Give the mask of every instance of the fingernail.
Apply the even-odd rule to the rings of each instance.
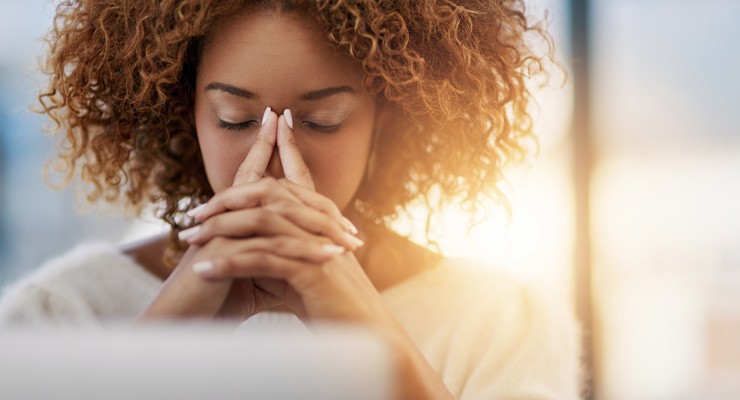
[[[292,129],[293,129],[293,121],[292,114],[290,110],[291,109],[285,109],[283,114],[285,117],[286,122],[288,126]]]
[[[360,247],[364,245],[364,241],[346,232],[342,233],[346,239],[356,248]]]
[[[354,235],[357,235],[359,232],[355,225],[347,218],[342,216],[345,227],[348,231]]]
[[[272,109],[268,106],[265,110],[261,123],[262,126],[266,123],[269,117],[271,110]]]
[[[204,209],[207,203],[204,203],[190,210],[185,214],[189,216],[190,217],[194,217]]]
[[[208,272],[212,271],[214,266],[213,262],[209,261],[201,261],[193,264],[191,268],[195,272],[199,274]]]
[[[185,241],[190,238],[197,234],[201,229],[201,225],[199,225],[180,231],[178,234],[178,238],[181,240]]]
[[[325,244],[321,246],[323,250],[326,253],[334,255],[338,255],[343,254],[346,250],[344,247],[332,244]]]

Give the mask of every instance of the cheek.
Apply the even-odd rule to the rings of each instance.
[[[251,147],[254,140],[252,135],[241,132],[228,132],[217,127],[217,122],[209,114],[204,107],[200,107],[196,101],[195,114],[195,122],[198,140],[209,184],[215,193],[219,193],[232,185],[236,171]]]
[[[369,152],[371,136],[371,127],[361,131],[347,132],[343,136],[334,138],[330,137],[324,140],[302,143],[301,150],[307,165],[311,172],[317,191],[334,201],[340,209],[344,209],[354,196],[364,176]]]
[[[231,186],[236,172],[252,145],[252,141],[247,139],[243,134],[237,133],[223,132],[219,129],[215,127],[211,128],[200,126],[196,122],[196,127],[198,134],[198,139],[208,180],[214,192],[218,193]]]

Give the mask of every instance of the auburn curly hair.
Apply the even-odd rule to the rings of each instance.
[[[403,116],[376,134],[376,166],[363,182],[352,204],[353,211],[376,226],[386,225],[417,199],[427,204],[429,214],[456,200],[475,210],[483,198],[504,199],[498,187],[504,165],[525,155],[533,138],[531,117],[526,110],[531,97],[524,79],[547,73],[529,38],[536,37],[552,49],[550,37],[540,24],[529,24],[522,0],[420,0],[416,1],[306,0],[67,0],[58,5],[53,27],[46,38],[50,48],[45,71],[50,77],[50,87],[38,96],[43,110],[56,123],[54,130],[62,133],[63,147],[51,167],[64,174],[63,185],[78,175],[86,185],[82,191],[88,201],[125,199],[137,211],[150,204],[160,204],[160,217],[173,227],[172,244],[177,244],[175,233],[187,223],[184,213],[213,194],[206,177],[196,136],[193,113],[195,73],[202,41],[220,20],[256,7],[306,13],[324,27],[329,42],[358,61],[364,71],[364,85]]]

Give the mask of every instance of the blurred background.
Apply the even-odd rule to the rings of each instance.
[[[740,23],[740,0],[543,0],[527,2],[534,17],[545,18],[558,46],[558,59],[570,72],[565,86],[536,89],[537,104],[533,108],[540,140],[540,155],[509,172],[505,187],[514,208],[510,221],[504,211],[494,209],[488,219],[468,232],[458,210],[446,210],[439,236],[442,249],[450,256],[477,257],[528,279],[550,284],[570,298],[584,328],[584,359],[589,373],[590,399],[740,399],[740,111]],[[54,192],[45,185],[41,172],[56,140],[41,133],[48,121],[28,111],[45,82],[37,68],[45,47],[39,39],[51,24],[54,2],[37,0],[0,0],[0,286],[8,285],[79,242],[91,240],[127,242],[163,228],[150,217],[136,220],[120,216],[100,207],[81,209],[70,190]],[[399,221],[399,230],[418,232],[411,221]]]

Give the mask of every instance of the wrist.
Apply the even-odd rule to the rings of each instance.
[[[453,398],[439,375],[432,367],[410,337],[406,331],[401,328],[392,332],[386,331],[385,338],[390,347],[391,351],[395,356],[396,368],[396,381],[398,385],[398,398],[426,400],[431,399],[442,399],[449,400]]]

